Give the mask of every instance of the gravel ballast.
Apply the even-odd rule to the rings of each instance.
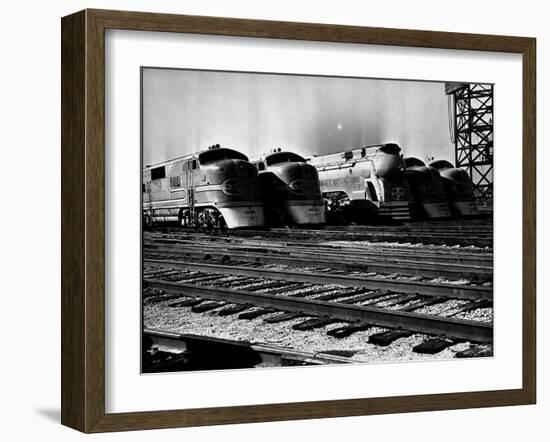
[[[356,352],[351,358],[359,362],[395,362],[417,360],[452,359],[455,353],[469,347],[468,343],[456,344],[435,355],[425,355],[412,352],[412,347],[424,341],[429,336],[418,334],[396,340],[388,347],[381,347],[368,343],[368,336],[387,330],[382,328],[376,327],[354,333],[347,338],[339,339],[325,334],[328,330],[344,326],[345,322],[332,323],[321,328],[309,331],[292,330],[292,326],[312,317],[306,316],[275,324],[264,323],[263,318],[275,316],[281,313],[273,313],[251,320],[238,320],[235,315],[221,317],[216,315],[216,310],[206,313],[192,313],[188,307],[167,307],[167,301],[144,306],[144,327],[186,334],[191,334],[257,343],[273,344],[308,352],[315,353],[333,350],[346,350]]]

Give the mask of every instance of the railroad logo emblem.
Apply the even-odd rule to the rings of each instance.
[[[403,187],[395,187],[393,188],[392,189],[392,200],[396,201],[400,201],[403,200],[403,199],[405,192]]]

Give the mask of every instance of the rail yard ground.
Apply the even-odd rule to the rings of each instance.
[[[143,305],[144,347],[143,368],[144,372],[363,362],[386,362],[492,356],[493,289],[492,217],[482,219],[422,222],[368,226],[326,226],[314,229],[284,228],[265,230],[242,230],[219,233],[195,231],[172,227],[158,227],[143,232]]]

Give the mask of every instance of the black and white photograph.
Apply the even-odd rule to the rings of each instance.
[[[334,364],[412,363],[419,361],[493,357],[493,128],[495,84],[456,81],[431,81],[181,69],[154,67],[141,68],[142,318],[142,373],[316,366]]]

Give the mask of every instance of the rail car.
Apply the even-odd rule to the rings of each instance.
[[[405,164],[400,153],[401,149],[397,144],[390,143],[380,145],[370,146],[324,155],[314,155],[308,160],[318,171],[322,194],[327,204],[327,217],[332,220],[337,219],[343,222],[355,221],[360,222],[378,215],[399,219],[411,219],[410,203],[410,187],[406,179]]]
[[[406,176],[410,186],[413,217],[423,219],[430,219],[447,218],[451,216],[446,194],[444,189],[444,185],[439,171],[435,167],[426,166],[424,162],[417,158],[413,157],[408,157],[404,159],[406,167]]]
[[[257,167],[264,203],[266,218],[269,225],[316,225],[325,223],[325,205],[321,193],[318,173],[315,167],[307,163],[305,159],[297,154],[279,149],[251,161]]]
[[[231,229],[264,226],[264,211],[257,169],[250,163],[245,155],[235,150],[214,145],[199,153],[185,156],[144,168],[142,185],[143,199],[143,222],[145,226],[167,222],[177,222],[183,226],[209,228]]]
[[[472,183],[466,171],[462,169],[454,167],[449,161],[443,160],[439,160],[430,163],[429,166],[438,170],[441,175],[450,208],[453,215],[458,216],[475,216],[479,215],[479,208],[476,200]]]

